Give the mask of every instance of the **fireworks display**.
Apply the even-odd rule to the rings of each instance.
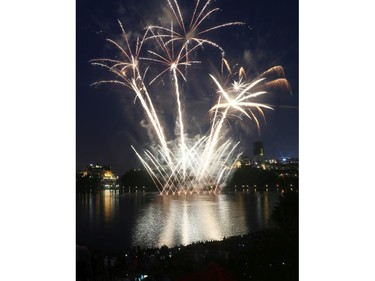
[[[132,145],[132,148],[151,177],[161,194],[184,194],[214,192],[221,192],[230,176],[233,166],[241,155],[240,142],[232,139],[227,125],[230,118],[250,118],[260,130],[259,116],[265,120],[264,110],[274,110],[271,106],[260,102],[259,98],[266,94],[273,87],[290,88],[280,65],[273,67],[254,79],[250,80],[246,78],[246,74],[242,66],[238,72],[233,71],[225,57],[225,52],[219,44],[204,37],[211,32],[232,26],[244,25],[240,22],[231,22],[203,28],[204,24],[210,16],[220,9],[210,7],[210,0],[203,2],[197,0],[192,15],[185,20],[177,0],[167,0],[167,5],[173,18],[168,26],[151,25],[145,28],[143,35],[134,40],[128,36],[121,22],[119,22],[122,32],[122,40],[107,39],[119,52],[118,58],[99,58],[91,60],[92,64],[106,68],[114,75],[114,79],[95,82],[93,86],[108,83],[121,85],[130,89],[142,107],[146,118],[151,126],[155,143],[141,152]],[[193,65],[201,62],[190,58],[196,57],[196,51],[205,45],[218,49],[221,55],[220,62],[221,78],[207,73],[207,83],[213,83],[216,89],[217,100],[207,113],[207,118],[211,118],[210,128],[205,134],[193,135],[188,134],[189,125],[185,117],[189,113],[184,111],[184,95],[190,95],[184,86],[195,81],[187,76]],[[158,81],[166,78],[170,81],[170,90],[167,97],[175,100],[176,108],[174,136],[167,136],[162,117],[153,101],[153,92]]]

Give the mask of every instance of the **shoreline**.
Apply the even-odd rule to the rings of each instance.
[[[261,280],[270,280],[278,275],[278,280],[298,280],[298,233],[292,234],[286,232],[279,228],[269,228],[261,231],[229,237],[216,241],[203,241],[190,244],[171,247],[164,246],[155,248],[143,248],[136,246],[122,252],[105,252],[97,251],[91,252],[91,258],[88,266],[92,272],[93,280],[123,280],[119,278],[128,278],[128,280],[139,280],[142,275],[151,278],[146,280],[164,280],[161,278],[170,278],[167,280],[184,280],[193,274],[198,274],[214,266],[227,273],[233,278],[228,280],[243,280],[240,276],[250,278],[257,276],[269,277]],[[284,275],[288,279],[283,279]]]

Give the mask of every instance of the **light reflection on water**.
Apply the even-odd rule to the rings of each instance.
[[[76,231],[77,243],[87,245],[93,249],[112,250],[118,250],[137,245],[144,247],[152,247],[184,245],[199,241],[220,240],[226,237],[244,234],[270,226],[269,217],[275,204],[278,200],[278,194],[274,192],[240,192],[215,195],[177,195],[161,196],[155,193],[121,193],[117,191],[106,190],[101,192],[82,194],[77,194],[76,225]]]
[[[133,244],[142,244],[148,247],[165,245],[169,246],[190,244],[195,241],[216,240],[221,240],[223,237],[247,233],[248,229],[245,220],[244,208],[239,208],[235,206],[227,200],[226,195],[222,194],[218,196],[213,195],[163,196],[156,197],[154,202],[145,207],[139,214],[132,236]],[[236,218],[234,220],[229,218]]]

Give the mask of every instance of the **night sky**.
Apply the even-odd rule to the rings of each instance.
[[[128,33],[141,34],[143,28],[150,24],[160,24],[166,20],[167,1],[157,1],[133,0],[119,1],[81,0],[76,2],[76,169],[82,169],[89,163],[109,164],[116,173],[121,175],[130,169],[141,166],[130,145],[140,148],[148,144],[148,140],[141,122],[143,117],[139,102],[134,104],[134,94],[127,88],[113,85],[89,86],[94,82],[111,76],[103,68],[91,66],[90,59],[107,57],[114,58],[118,51],[104,39],[109,38],[117,40],[122,32],[117,21],[121,21]],[[230,26],[208,33],[207,38],[219,44],[226,51],[226,58],[232,66],[236,64],[243,66],[249,79],[255,77],[272,66],[279,65],[283,67],[293,93],[275,92],[268,94],[268,103],[273,105],[276,111],[265,111],[267,123],[261,120],[260,136],[252,120],[233,120],[230,124],[235,138],[240,140],[245,155],[252,156],[252,143],[259,140],[263,141],[266,157],[278,158],[284,156],[299,157],[298,128],[299,105],[298,20],[298,0],[281,1],[271,0],[220,0],[212,2],[211,7],[221,8],[207,21],[207,25],[216,25],[228,22],[238,21],[245,22],[244,26]],[[203,63],[195,65],[191,75],[188,80],[195,83],[185,89],[186,105],[189,110],[189,123],[194,124],[196,130],[204,130],[208,127],[209,118],[206,110],[216,92],[207,74],[216,74],[214,69],[220,69],[220,58],[219,51],[212,47],[205,45],[203,50],[198,50],[199,58]],[[155,103],[162,111],[166,126],[172,129],[175,118],[169,109],[174,106],[159,93],[155,98]],[[194,8],[192,1],[179,1],[183,14]]]

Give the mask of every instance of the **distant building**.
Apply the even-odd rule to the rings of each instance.
[[[276,173],[280,177],[287,177],[298,178],[299,170],[299,159],[297,158],[284,157],[277,159],[266,159],[265,162],[265,166],[266,170],[270,170]]]
[[[264,153],[263,142],[259,141],[257,141],[253,143],[254,165],[258,166],[262,168],[265,169]]]
[[[118,176],[111,170],[110,166],[102,165],[97,165],[89,164],[84,170],[78,171],[77,176],[77,186],[88,188],[92,188],[111,189],[119,187],[118,180]]]
[[[250,166],[251,162],[250,164],[250,158],[246,156],[243,156],[235,162],[233,166],[235,168],[239,168],[247,166]]]

